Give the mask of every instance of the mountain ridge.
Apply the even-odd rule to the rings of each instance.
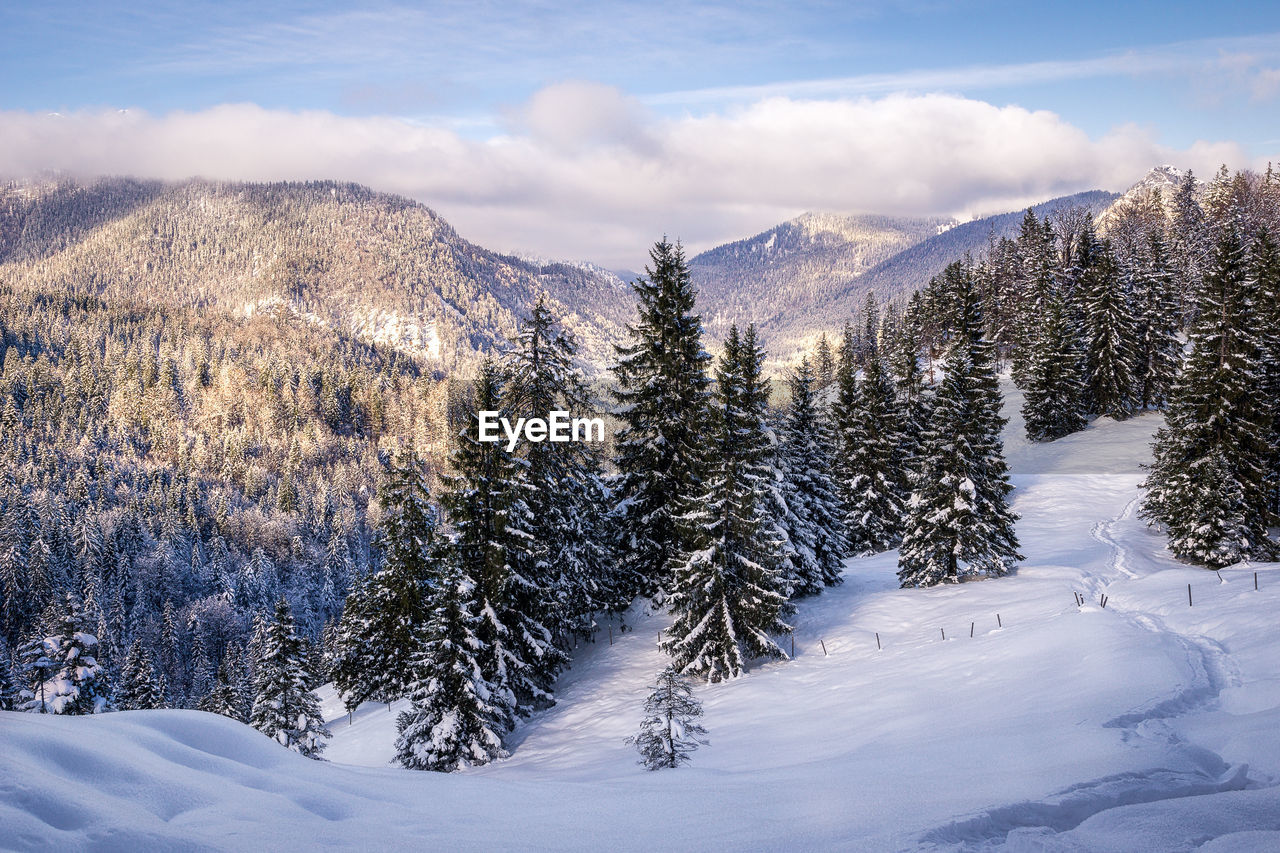
[[[116,177],[84,182],[56,179],[0,187],[0,280],[47,288],[63,285],[105,297],[196,304],[245,316],[266,310],[286,319],[334,329],[394,350],[440,373],[468,373],[483,356],[501,348],[541,296],[580,342],[582,363],[595,375],[605,369],[634,314],[634,294],[621,277],[594,264],[501,254],[470,242],[426,204],[354,184],[331,181],[261,183],[190,180],[167,182]],[[733,324],[757,323],[774,371],[812,347],[819,332],[831,333],[860,310],[869,291],[884,301],[922,287],[949,262],[981,251],[991,238],[1012,235],[1022,219],[1021,210],[961,223],[947,217],[897,217],[810,211],[759,233],[700,252],[688,262],[711,349]],[[1097,216],[1120,196],[1093,190],[1033,205],[1039,216],[1070,205],[1085,205]]]

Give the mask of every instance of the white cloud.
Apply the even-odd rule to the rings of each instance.
[[[492,248],[592,260],[617,266],[639,266],[651,241],[664,234],[681,238],[692,251],[753,233],[808,209],[897,214],[961,214],[1012,209],[1044,198],[1090,188],[1123,189],[1156,163],[1171,162],[1209,174],[1222,161],[1234,167],[1250,165],[1239,145],[1205,141],[1181,151],[1161,146],[1147,129],[1126,125],[1094,139],[1054,114],[948,95],[895,95],[815,101],[773,97],[721,113],[663,119],[615,89],[588,82],[550,86],[507,114],[507,132],[486,140],[471,139],[444,128],[415,126],[395,118],[342,117],[326,112],[287,112],[240,104],[164,115],[119,111],[79,112],[58,116],[0,111],[0,174],[20,176],[51,168],[82,175],[121,174],[177,179],[195,175],[223,179],[266,180],[331,178],[356,181],[421,200],[445,216],[468,238]]]

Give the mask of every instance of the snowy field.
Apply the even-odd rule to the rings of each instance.
[[[665,616],[636,613],[630,630],[581,649],[559,688],[559,704],[516,730],[511,759],[466,773],[440,776],[390,767],[395,716],[384,704],[361,707],[350,722],[330,690],[323,693],[334,736],[323,764],[291,755],[246,726],[194,711],[129,712],[84,719],[0,713],[0,849],[156,849],[741,850],[1280,851],[1280,745],[1280,564],[1239,566],[1215,573],[1176,564],[1136,514],[1140,469],[1159,418],[1149,415],[1118,424],[1104,418],[1086,431],[1047,445],[1028,445],[1015,416],[1006,438],[1025,563],[1009,578],[926,590],[897,590],[894,554],[849,561],[845,584],[798,605],[795,660],[758,666],[737,682],[699,686],[710,741],[685,769],[646,773],[624,741],[638,726],[645,689],[664,662],[656,644]],[[1021,397],[1007,386],[1006,414],[1015,414]]]

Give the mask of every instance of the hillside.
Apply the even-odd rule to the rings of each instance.
[[[1021,398],[1006,385],[1007,445],[1026,561],[1010,578],[923,590],[896,589],[893,553],[849,562],[844,584],[799,605],[795,661],[759,666],[742,680],[700,687],[710,741],[685,769],[647,773],[622,741],[637,725],[646,684],[661,663],[653,639],[665,616],[643,616],[610,646],[603,633],[562,680],[559,704],[521,727],[510,760],[450,776],[337,763],[383,764],[394,718],[382,705],[364,709],[352,728],[334,719],[333,764],[310,763],[229,720],[191,712],[132,712],[87,719],[0,714],[0,822],[13,848],[165,845],[201,849],[295,849],[360,845],[521,850],[699,848],[1008,851],[1263,851],[1280,844],[1280,698],[1272,665],[1280,643],[1274,612],[1280,592],[1280,565],[1236,566],[1216,574],[1176,564],[1133,511],[1156,415],[1096,423],[1085,432],[1044,446],[1025,443],[1017,413]]]
[[[733,324],[757,323],[774,368],[789,364],[799,351],[811,349],[819,332],[833,333],[862,309],[868,293],[874,292],[882,301],[920,289],[950,262],[984,251],[992,239],[1015,235],[1024,213],[1016,210],[959,224],[949,219],[807,214],[750,238],[716,247],[691,259],[690,266],[706,328],[714,342]],[[1111,193],[1092,191],[1046,201],[1033,207],[1041,218],[1068,207],[1085,206],[1096,215],[1118,197]]]
[[[704,310],[704,324],[713,337],[722,337],[731,323],[766,325],[789,313],[812,316],[818,307],[831,300],[843,282],[859,276],[885,260],[955,224],[953,220],[937,218],[899,218],[808,213],[752,237],[713,248],[690,259],[691,274]]]
[[[224,183],[193,180],[173,184],[112,178],[85,185],[67,181],[14,185],[0,190],[0,282],[37,289],[62,284],[109,301],[134,299],[241,315],[270,311],[396,349],[430,369],[449,371],[469,365],[504,341],[542,293],[579,338],[586,363],[603,363],[630,309],[630,291],[615,276],[580,266],[532,262],[493,253],[461,238],[448,223],[420,204],[351,184],[325,182],[273,184]]]
[[[594,374],[606,367],[634,312],[631,289],[620,277],[594,265],[500,255],[469,242],[426,206],[356,185],[330,182],[263,184],[186,181],[177,184],[109,177],[87,184],[61,180],[0,187],[0,282],[37,291],[70,287],[109,301],[141,299],[151,306],[192,307],[242,317],[265,312],[395,350],[440,376],[469,370],[480,357],[500,347],[542,293],[580,342],[582,363]],[[785,365],[821,331],[834,331],[861,308],[869,291],[886,299],[921,287],[951,261],[983,251],[991,238],[1014,234],[1023,213],[1011,212],[956,225],[952,219],[806,214],[749,238],[719,246],[689,260],[710,345],[715,346],[732,324],[756,323],[774,366]],[[1085,205],[1098,214],[1116,197],[1093,191],[1037,204],[1040,216],[1068,206]]]

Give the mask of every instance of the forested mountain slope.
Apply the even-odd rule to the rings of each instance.
[[[87,185],[63,181],[0,188],[0,279],[18,288],[68,284],[76,292],[110,301],[140,299],[152,305],[180,306],[242,314],[282,310],[316,324],[389,346],[419,360],[428,369],[448,371],[468,365],[503,341],[544,292],[552,308],[578,336],[587,362],[600,364],[609,356],[608,342],[617,339],[630,306],[629,289],[616,277],[569,264],[535,263],[493,253],[464,240],[443,220],[423,205],[351,184],[320,182],[301,184],[242,184],[193,180],[172,184],[110,177]]]
[[[942,218],[903,218],[808,213],[749,238],[719,246],[691,258],[690,267],[704,312],[704,321],[711,335],[720,338],[733,322],[742,327],[751,322],[763,325],[788,315],[800,315],[815,319],[823,315],[823,306],[830,302],[845,283],[908,248],[954,225],[954,220]]]

